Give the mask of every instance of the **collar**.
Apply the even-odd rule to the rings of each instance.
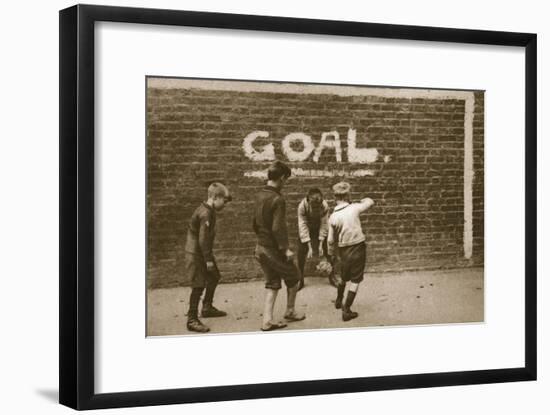
[[[344,203],[339,205],[337,205],[334,209],[334,211],[339,211],[349,206],[351,204],[347,202]]]
[[[207,203],[203,201],[202,204],[205,207],[209,210],[212,211],[214,210],[212,206],[211,206]]]
[[[270,191],[274,192],[278,194],[281,194],[279,190],[276,188],[275,187],[266,185],[264,188],[264,190]]]

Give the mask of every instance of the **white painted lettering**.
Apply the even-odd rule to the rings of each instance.
[[[336,160],[338,163],[342,162],[342,152],[339,134],[336,130],[331,132],[323,132],[321,137],[321,141],[315,151],[313,159],[314,162],[318,163],[319,160],[322,153],[323,149],[328,148],[334,148],[335,152]],[[329,140],[328,137],[333,137],[333,140]]]
[[[349,129],[347,139],[348,150],[347,148],[348,156],[348,161],[351,163],[374,163],[378,159],[379,153],[377,149],[361,148],[357,148],[356,137],[356,129]]]
[[[273,144],[271,143],[264,145],[258,152],[253,146],[253,142],[258,138],[265,138],[269,137],[269,133],[266,131],[254,131],[246,136],[243,142],[243,149],[245,154],[250,160],[257,161],[271,161],[275,160],[275,153]]]
[[[303,133],[289,133],[282,141],[282,150],[285,155],[289,161],[293,162],[297,162],[304,161],[308,158],[315,148],[313,143],[311,137]],[[303,151],[295,151],[290,145],[294,143],[300,141],[303,146]]]

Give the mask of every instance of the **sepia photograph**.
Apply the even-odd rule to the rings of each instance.
[[[484,322],[484,91],[359,85],[343,85],[147,76],[146,83],[146,331],[147,337],[304,330],[327,330]]]

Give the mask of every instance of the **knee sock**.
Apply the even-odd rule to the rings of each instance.
[[[353,303],[356,295],[356,293],[351,291],[348,291],[344,306],[345,311],[346,310],[349,310]]]
[[[206,306],[211,306],[213,302],[213,299],[216,288],[217,287],[217,283],[208,283],[206,287],[205,294],[203,301],[203,308],[206,304]]]
[[[339,299],[341,301],[343,298],[344,293],[345,289],[345,284],[342,283],[337,286],[337,299]]]
[[[343,309],[345,310],[349,310],[353,303],[358,289],[358,284],[354,283],[350,283],[349,289],[347,295]]]
[[[188,319],[194,319],[198,318],[198,306],[203,290],[203,288],[193,288],[191,292],[190,299],[188,315]]]

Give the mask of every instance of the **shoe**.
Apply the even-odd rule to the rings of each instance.
[[[289,313],[284,315],[285,320],[288,322],[295,322],[305,320],[306,317],[305,314],[299,314],[295,312],[291,313]]]
[[[341,298],[336,298],[335,302],[334,305],[335,303],[335,308],[337,309],[341,309],[342,307],[342,303],[343,299]]]
[[[215,307],[211,305],[209,306],[203,306],[203,307],[201,311],[201,317],[205,318],[214,317],[222,317],[227,316],[227,313],[223,311],[219,310]]]
[[[194,332],[205,333],[210,331],[210,329],[206,326],[198,319],[192,319],[187,321],[187,329]]]
[[[284,328],[287,326],[285,323],[268,323],[268,325],[263,327],[261,327],[261,331],[271,331]]]
[[[348,321],[354,319],[358,317],[358,313],[356,312],[354,312],[348,309],[349,310],[343,310],[342,313],[342,317],[343,321]]]

